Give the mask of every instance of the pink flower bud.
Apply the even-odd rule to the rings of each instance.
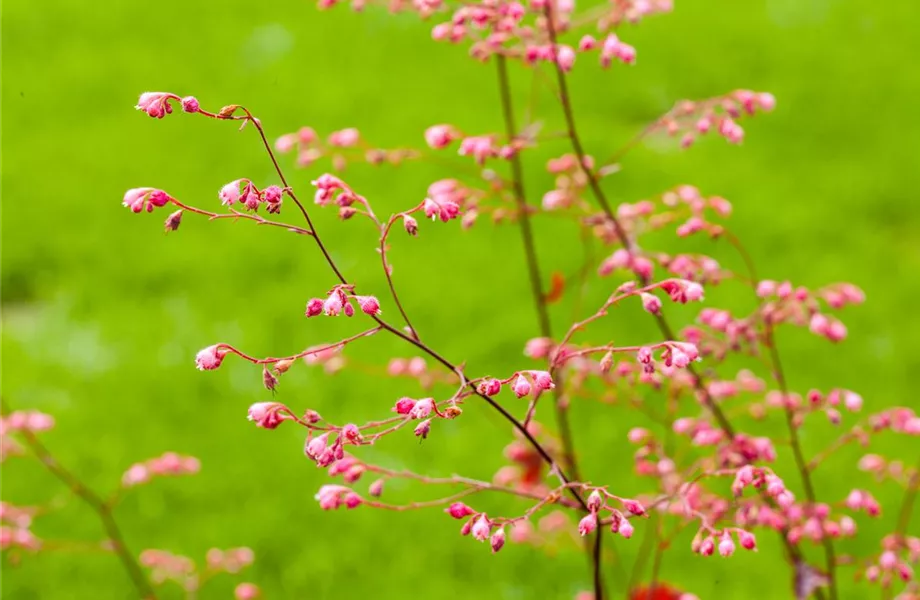
[[[480,383],[478,387],[478,391],[483,394],[489,396],[494,396],[500,393],[502,385],[500,380],[492,378],[493,379],[488,379]]]
[[[553,389],[555,385],[549,372],[545,371],[530,371],[534,384],[538,390],[548,390]]]
[[[344,303],[339,292],[335,291],[327,297],[327,298],[323,303],[323,312],[328,316],[338,316],[344,307]]]
[[[254,583],[245,582],[237,585],[234,591],[234,596],[235,600],[255,600],[261,597],[261,591]]]
[[[707,536],[703,541],[700,546],[699,553],[703,556],[711,556],[714,552],[715,548],[715,544],[711,536]]]
[[[863,407],[863,400],[861,396],[854,392],[848,390],[844,392],[844,404],[847,409],[853,412],[858,412]]]
[[[307,302],[305,312],[305,317],[313,317],[322,314],[323,310],[324,303],[322,299],[317,298],[313,298]]]
[[[408,234],[413,236],[417,235],[418,229],[418,224],[416,220],[412,217],[408,215],[403,215],[403,221],[404,227]]]
[[[200,370],[214,370],[220,367],[223,359],[228,350],[221,349],[218,345],[213,345],[199,351],[196,356],[195,361],[196,367]]]
[[[575,51],[570,47],[566,45],[561,45],[557,47],[556,62],[563,71],[567,72],[571,71],[576,59]]]
[[[638,516],[643,516],[646,514],[646,510],[642,504],[634,500],[627,499],[623,501],[623,505],[626,510],[632,514]]]
[[[347,424],[341,428],[341,434],[344,438],[350,442],[354,443],[358,443],[364,440],[362,436],[361,436],[359,428],[354,424]]]
[[[200,106],[198,100],[193,96],[189,96],[182,98],[181,103],[184,112],[191,113],[196,113],[200,110]]]
[[[262,379],[264,387],[270,391],[274,391],[278,383],[278,378],[267,368],[263,367]]]
[[[379,302],[375,296],[357,296],[356,298],[362,311],[366,314],[374,316],[381,313]]]
[[[457,501],[451,504],[445,511],[448,514],[455,519],[462,519],[468,516],[476,514],[474,510],[462,502]]]
[[[585,35],[580,39],[578,47],[579,51],[583,52],[591,50],[597,48],[598,42],[593,36],[589,35]]]
[[[519,398],[529,395],[531,391],[531,385],[526,379],[523,375],[518,375],[512,387],[513,393]]]
[[[431,419],[427,419],[422,421],[415,427],[414,432],[415,436],[419,437],[425,440],[430,432],[431,426]]]
[[[725,557],[729,557],[734,553],[735,549],[735,545],[729,532],[725,531],[722,536],[719,545],[719,552],[721,556]]]
[[[643,443],[650,438],[650,432],[646,429],[639,427],[634,427],[628,432],[627,437],[629,441],[634,444],[638,444]]]
[[[644,310],[654,315],[659,315],[662,307],[661,300],[655,295],[647,293],[641,293],[640,296]]]
[[[540,338],[534,338],[528,341],[525,346],[524,355],[533,359],[542,359],[548,356],[553,347],[553,342],[550,338],[542,337]]]
[[[485,513],[484,513],[475,519],[471,528],[471,532],[474,538],[479,541],[484,541],[489,538],[492,526]]]
[[[281,202],[283,192],[282,188],[276,185],[271,185],[263,190],[263,197],[266,202],[270,204],[277,204]]]
[[[416,401],[408,397],[404,397],[399,399],[393,409],[393,411],[399,414],[406,415],[410,414],[415,406],[416,405]]]
[[[347,509],[351,509],[355,508],[363,502],[360,496],[353,491],[349,491],[344,498],[344,503]]]
[[[739,532],[739,541],[741,545],[744,549],[749,550],[756,551],[756,540],[755,535],[747,531],[743,530]]]
[[[437,125],[428,128],[425,132],[425,139],[427,144],[434,149],[441,149],[448,146],[455,138],[451,127],[447,125]]]
[[[884,571],[889,571],[894,569],[898,562],[897,556],[892,550],[887,550],[880,555],[879,560],[879,565]]]
[[[164,226],[166,232],[172,231],[176,231],[179,227],[181,223],[181,219],[183,212],[182,208],[170,214],[165,221]]]
[[[385,479],[378,479],[371,483],[368,489],[368,495],[375,497],[380,497],[382,494],[385,482]]]
[[[623,519],[619,526],[619,534],[622,535],[626,539],[630,539],[634,532],[634,527],[629,520]]]
[[[588,535],[596,529],[597,525],[597,513],[591,512],[580,520],[578,527],[579,534],[582,536]]]
[[[314,460],[318,459],[324,452],[327,448],[327,445],[329,434],[325,433],[308,440],[304,448],[305,455]]]
[[[496,553],[501,550],[505,543],[506,539],[504,528],[499,528],[496,532],[491,535],[490,542],[491,548],[493,553]]]
[[[603,500],[601,495],[597,490],[593,490],[589,496],[586,503],[589,511],[595,513],[600,510],[603,505]]]

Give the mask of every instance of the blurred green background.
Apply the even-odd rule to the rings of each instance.
[[[130,494],[116,512],[132,549],[163,548],[200,559],[208,547],[251,546],[257,562],[243,577],[260,584],[268,598],[464,598],[568,598],[591,585],[585,560],[572,544],[553,554],[527,546],[508,546],[500,555],[456,534],[459,525],[439,512],[386,513],[364,510],[322,514],[312,497],[326,476],[301,455],[302,433],[292,427],[261,431],[244,420],[249,403],[269,399],[256,368],[232,359],[215,373],[197,373],[191,358],[204,345],[225,340],[258,355],[290,353],[358,331],[360,321],[302,319],[303,302],[334,284],[311,242],[274,230],[186,217],[178,233],[163,236],[163,212],[135,216],[119,205],[127,187],[157,186],[194,205],[216,209],[218,187],[240,176],[264,185],[276,181],[253,131],[179,114],[157,122],[133,110],[138,94],[149,89],[196,95],[206,108],[241,103],[260,116],[271,138],[308,124],[323,132],[354,125],[379,146],[421,145],[424,127],[447,121],[473,133],[502,130],[493,68],[468,59],[465,48],[431,43],[428,26],[411,15],[391,16],[382,10],[318,12],[309,1],[151,3],[7,0],[3,8],[3,395],[12,405],[49,411],[59,424],[43,437],[53,452],[99,490],[112,490],[127,465],[170,450],[201,457],[201,475],[161,480]],[[844,314],[851,337],[837,347],[801,332],[781,331],[780,342],[793,388],[844,386],[863,393],[869,409],[916,402],[910,376],[918,372],[920,269],[916,108],[919,89],[915,3],[846,0],[678,1],[674,12],[625,29],[621,37],[638,48],[638,66],[601,72],[590,58],[580,59],[571,80],[588,151],[604,157],[680,98],[705,98],[740,87],[772,91],[779,101],[775,113],[743,121],[748,136],[740,149],[710,138],[685,153],[658,139],[635,150],[606,185],[614,199],[634,201],[686,182],[734,202],[733,228],[745,239],[763,275],[811,286],[848,279],[864,288],[869,303]],[[465,233],[455,224],[422,223],[418,239],[396,238],[392,255],[407,311],[430,344],[474,373],[501,374],[529,366],[520,349],[536,329],[517,230],[482,224]],[[462,474],[488,479],[499,465],[508,427],[474,402],[457,421],[438,424],[425,444],[400,434],[363,453],[369,460],[437,475]],[[706,561],[690,554],[686,535],[664,556],[663,578],[702,597],[789,597],[788,575],[773,538],[763,534],[760,553]],[[133,592],[113,556],[61,552],[28,556],[17,567],[4,562],[3,598],[125,598]],[[296,409],[314,408],[338,423],[378,418],[402,395],[418,395],[416,384],[355,372],[334,377],[297,365],[282,381],[278,398]],[[631,452],[623,434],[646,417],[584,401],[572,408],[585,473],[626,496],[643,488],[631,476]],[[34,531],[44,539],[100,539],[98,521],[35,465],[20,459],[3,465],[3,499],[18,504],[64,503],[63,510],[38,520]],[[396,167],[350,166],[346,176],[383,214],[419,203],[429,183],[452,173],[444,164],[419,163]],[[317,224],[347,276],[380,296],[389,315],[372,232],[359,222],[339,223],[331,210],[315,210]],[[871,486],[888,510],[880,521],[859,520],[865,536],[843,550],[869,552],[893,523],[898,490],[852,473],[859,450],[847,450],[816,473],[823,498],[841,500],[852,485]],[[539,220],[538,237],[545,269],[575,269],[581,260],[579,245],[566,227]],[[626,310],[605,322],[606,334],[628,343],[656,338],[651,321]],[[347,351],[364,364],[382,366],[390,356],[410,356],[408,348],[380,335]],[[566,150],[561,144],[533,153],[526,182],[533,201],[552,186],[542,161]],[[838,433],[818,417],[803,438],[810,455]],[[561,128],[559,109],[545,92],[535,107],[550,132]],[[914,461],[918,444],[882,437],[880,451]],[[746,290],[726,287],[706,299],[750,309]],[[669,249],[702,249],[737,267],[727,247],[669,241]],[[327,166],[295,171],[285,156],[292,184],[309,197],[308,182]],[[514,67],[518,111],[529,102],[531,73]],[[627,571],[641,542],[642,526],[633,540],[616,544]],[[203,597],[228,597],[232,581],[225,577],[205,590]],[[605,297],[614,281],[591,279],[590,301]],[[868,594],[843,571],[847,599]],[[482,497],[475,506],[511,510],[503,499]],[[621,592],[623,584],[607,556],[608,585]],[[394,501],[427,493],[392,487]],[[562,329],[569,315],[561,306],[553,317]],[[755,426],[781,433],[778,421]],[[519,414],[524,406],[502,399]]]

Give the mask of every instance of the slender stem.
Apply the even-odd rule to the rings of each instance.
[[[386,247],[387,237],[392,226],[397,217],[391,217],[384,228],[381,236],[380,245],[380,251],[383,268],[392,297],[396,306],[408,328],[411,335],[414,339],[419,339],[417,331],[411,322],[406,312],[403,307],[398,295],[392,278],[391,269],[388,263],[386,255]]]
[[[811,469],[802,451],[798,428],[795,422],[795,414],[791,406],[784,401],[785,420],[790,438],[790,443],[796,465],[799,472],[808,501],[813,505],[818,501],[811,476]],[[768,349],[774,377],[784,399],[788,397],[788,386],[775,337],[773,325],[769,318],[763,318],[764,328],[763,343]],[[829,595],[831,600],[836,600],[837,594],[835,573],[836,569],[836,559],[833,543],[830,536],[823,536],[822,541],[825,557],[825,565],[829,582]],[[726,231],[722,234],[738,252],[746,266],[752,288],[756,289],[759,278],[752,258],[738,238],[731,231]]]
[[[544,292],[538,258],[530,218],[530,208],[527,202],[523,179],[523,169],[519,153],[514,153],[511,158],[512,187],[519,214],[520,227],[533,299],[537,314],[541,335],[552,340],[551,322]],[[564,460],[573,478],[580,479],[573,439],[567,408],[563,399],[563,378],[557,374],[553,391],[556,420],[563,447]],[[505,56],[499,53],[496,57],[496,63],[503,116],[508,142],[512,143],[517,138],[517,132],[506,60]],[[601,600],[604,596],[601,557],[603,528],[597,528],[591,553],[595,598]],[[536,396],[532,404],[531,411],[535,409],[540,396]]]
[[[43,466],[89,506],[98,516],[109,539],[112,550],[119,559],[141,598],[148,599],[156,599],[156,594],[141,567],[128,548],[123,535],[115,519],[110,506],[97,494],[83,483],[79,478],[64,467],[57,460],[35,435],[27,429],[23,429],[19,433]],[[0,409],[4,415],[12,412],[5,399],[0,397]]]

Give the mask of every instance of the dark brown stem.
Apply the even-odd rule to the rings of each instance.
[[[380,243],[380,250],[383,268],[392,297],[412,337],[419,340],[417,331],[411,322],[401,303],[392,278],[391,270],[386,257],[386,248],[387,236],[394,221],[392,217],[385,227],[382,233]]]
[[[156,599],[155,592],[142,569],[125,543],[123,534],[114,518],[111,507],[97,494],[89,488],[75,475],[61,465],[39,439],[28,428],[19,431],[23,440],[45,468],[71,490],[73,494],[85,502],[98,516],[108,537],[112,550],[116,554],[141,598],[146,599]],[[0,409],[4,415],[12,412],[5,399],[0,397]]]

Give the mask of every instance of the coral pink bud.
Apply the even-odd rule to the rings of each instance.
[[[344,503],[347,509],[351,509],[355,508],[361,504],[362,500],[360,496],[353,491],[349,491],[344,498]]]
[[[270,204],[276,204],[281,202],[283,192],[282,188],[276,185],[271,185],[266,188],[263,192],[263,197],[266,202]]]
[[[479,541],[485,541],[489,536],[492,525],[484,512],[482,515],[475,519],[471,529],[471,532],[474,538]]]
[[[427,144],[434,149],[440,149],[449,145],[455,138],[451,127],[447,125],[437,125],[428,128],[425,132],[425,139]]]
[[[418,224],[416,219],[408,215],[403,215],[403,221],[404,227],[408,234],[413,236],[417,235],[418,229]]]
[[[244,582],[237,585],[234,591],[234,596],[235,600],[255,600],[261,597],[260,589],[253,583]]]
[[[431,426],[431,419],[427,419],[422,421],[415,427],[414,432],[415,436],[419,437],[425,440],[430,432]]]
[[[556,62],[563,71],[567,72],[571,70],[575,62],[576,56],[575,51],[570,47],[566,45],[561,45],[557,47]]]
[[[642,516],[646,514],[646,510],[642,504],[634,500],[628,500],[623,500],[623,505],[626,510],[632,514],[638,516]]]
[[[862,409],[863,404],[863,398],[858,394],[854,392],[848,390],[844,392],[844,404],[847,409],[853,412],[856,412]]]
[[[393,409],[393,411],[399,414],[406,415],[411,413],[416,405],[416,401],[408,397],[404,397],[399,399]]]
[[[591,512],[580,520],[578,527],[578,531],[581,536],[584,536],[589,534],[595,530],[597,526],[597,513]]]
[[[181,104],[184,112],[191,113],[197,113],[200,109],[200,105],[197,99],[193,96],[188,96],[181,99]]]
[[[479,392],[485,395],[489,396],[493,396],[497,395],[500,391],[502,385],[500,380],[496,379],[489,379],[479,384],[478,388]]]
[[[898,562],[897,556],[892,550],[887,550],[880,555],[879,560],[879,565],[883,570],[888,571],[894,569]]]
[[[525,346],[524,355],[534,359],[542,359],[548,356],[553,347],[553,342],[550,338],[542,337],[540,338],[534,338],[528,341]]]
[[[549,372],[545,371],[530,371],[530,375],[533,377],[534,384],[538,390],[548,390],[553,389],[555,385]]]
[[[228,350],[221,349],[219,345],[213,345],[199,351],[196,356],[195,361],[196,367],[200,370],[214,370],[220,367],[223,359]]]
[[[374,316],[381,313],[379,302],[375,296],[356,296],[356,298],[362,311],[366,314]]]
[[[711,536],[707,536],[703,541],[700,546],[699,553],[703,556],[711,556],[714,552],[715,548],[715,544]]]
[[[634,427],[628,432],[627,437],[630,442],[634,444],[639,444],[644,442],[650,438],[650,432],[646,429],[638,427]]]
[[[587,506],[589,511],[593,512],[597,512],[603,505],[603,500],[598,490],[594,490],[589,496],[587,500]]]
[[[772,111],[775,107],[776,101],[774,95],[770,93],[763,93],[757,94],[756,99],[757,104],[765,111]]]
[[[755,535],[745,530],[742,530],[738,533],[740,545],[745,549],[748,550],[756,551],[756,540]]]
[[[328,141],[329,145],[339,147],[351,147],[358,143],[359,133],[357,129],[353,128],[347,128],[342,130],[336,131],[330,134]]]
[[[794,504],[795,498],[793,494],[787,490],[782,492],[776,496],[776,500],[778,505],[783,508],[788,508]]]
[[[659,315],[662,307],[661,300],[655,295],[647,293],[641,293],[640,295],[643,307],[646,311],[654,315]]]
[[[362,441],[363,437],[361,436],[359,428],[353,424],[346,424],[341,430],[341,435],[347,440],[353,443],[357,443]]]
[[[735,549],[735,545],[731,537],[730,533],[727,531],[722,534],[721,540],[719,544],[719,552],[721,556],[725,557],[729,557],[734,553]]]
[[[444,511],[455,519],[462,519],[468,516],[476,514],[474,510],[462,502],[454,502]]]
[[[517,397],[521,398],[530,394],[531,390],[531,385],[526,379],[523,375],[518,375],[512,387],[512,390]]]
[[[382,494],[385,482],[383,479],[378,479],[371,483],[368,489],[368,494],[374,497],[380,497]]]
[[[505,544],[506,538],[504,528],[500,528],[494,533],[493,533],[490,539],[490,545],[493,553],[500,551]]]
[[[324,301],[318,298],[313,298],[307,302],[305,312],[305,317],[312,317],[320,315],[323,311]]]
[[[585,35],[579,40],[578,50],[583,52],[595,49],[598,45],[597,40],[593,36],[589,35]]]
[[[325,433],[307,441],[304,451],[305,455],[314,460],[320,457],[327,448],[327,445],[329,434]]]

